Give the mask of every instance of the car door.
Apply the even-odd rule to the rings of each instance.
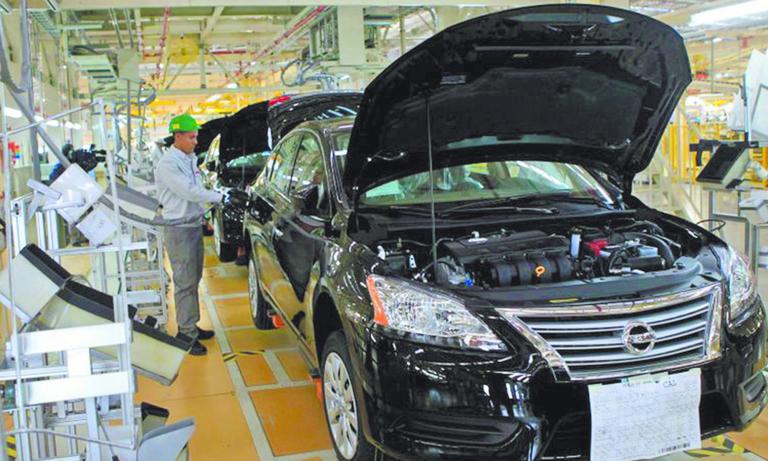
[[[322,146],[319,138],[314,132],[303,130],[304,134],[299,145],[291,180],[286,194],[290,204],[290,210],[274,219],[273,245],[278,263],[291,289],[289,293],[284,294],[285,300],[281,307],[285,315],[300,336],[309,343],[313,342],[313,332],[311,318],[312,295],[320,274],[318,263],[323,246],[323,238],[330,214],[325,175]]]
[[[256,235],[251,235],[253,248],[258,269],[259,283],[267,298],[274,307],[283,310],[290,307],[295,297],[292,293],[292,289],[279,264],[275,254],[274,243],[275,238],[281,231],[275,227],[275,222],[280,220],[283,215],[291,212],[291,206],[286,193],[291,182],[296,153],[302,136],[301,132],[287,136],[275,149],[269,162],[268,176],[263,178],[264,184],[260,189],[262,204],[257,220],[260,224]]]

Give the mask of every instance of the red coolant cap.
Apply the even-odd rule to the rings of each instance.
[[[605,248],[609,244],[608,239],[596,239],[596,240],[585,242],[584,245],[592,251],[595,256],[599,256],[601,250]]]

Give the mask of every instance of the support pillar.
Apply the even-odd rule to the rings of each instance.
[[[338,6],[337,11],[338,37],[339,61],[340,65],[351,65],[349,66],[363,65],[366,63],[363,7],[359,6]]]

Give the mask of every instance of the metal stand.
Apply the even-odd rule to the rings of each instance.
[[[114,299],[114,322],[103,325],[45,331],[21,332],[18,318],[12,314],[11,340],[6,358],[0,371],[0,381],[4,382],[4,398],[15,405],[6,409],[14,416],[15,429],[9,433],[16,436],[16,446],[19,460],[52,459],[79,459],[83,454],[88,461],[102,461],[102,446],[132,450],[137,448],[138,428],[133,400],[134,378],[131,362],[132,325],[128,312],[129,294],[125,264],[127,251],[137,248],[148,248],[147,244],[126,244],[121,237],[123,225],[117,191],[113,151],[107,148],[107,165],[109,173],[109,193],[112,198],[114,218],[119,227],[115,245],[95,250],[101,254],[110,251],[117,254],[117,274],[120,284]],[[11,256],[18,253],[24,241],[24,208],[18,201],[12,202],[10,157],[7,141],[10,135],[44,126],[46,119],[9,132],[4,115],[2,121],[2,139],[4,150],[7,238]],[[54,211],[42,211],[47,216],[37,216],[37,233],[39,242],[58,257],[64,254],[87,253],[95,249],[59,250]],[[129,435],[125,441],[113,442],[108,439],[103,420],[118,418]],[[80,110],[96,110],[99,117],[102,146],[107,147],[104,101],[100,101],[65,114]],[[117,348],[117,360],[95,360],[91,353],[95,348]],[[76,435],[73,427],[63,430],[59,424],[52,424],[53,418],[60,422],[80,421],[87,436]],[[15,308],[14,279],[10,276],[10,304],[12,313]],[[53,438],[65,438],[72,442],[61,446]],[[9,258],[8,272],[13,275],[13,258]],[[0,104],[4,104],[4,88],[0,85]],[[109,396],[119,397],[112,402]],[[48,119],[61,118],[61,114]]]

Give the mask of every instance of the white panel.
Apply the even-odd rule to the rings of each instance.
[[[39,381],[24,384],[25,388],[26,404],[35,405],[67,400],[74,400],[97,396],[124,394],[133,392],[131,384],[131,372],[126,371],[89,376]]]
[[[66,328],[52,330],[38,331],[20,334],[22,352],[27,355],[87,348],[93,348],[117,345],[126,343],[125,327],[122,323]]]

